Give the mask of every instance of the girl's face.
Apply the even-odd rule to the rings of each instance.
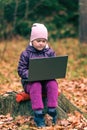
[[[42,38],[38,38],[40,39],[35,39],[32,43],[33,47],[37,49],[38,50],[43,50],[45,47],[47,43],[47,40]]]

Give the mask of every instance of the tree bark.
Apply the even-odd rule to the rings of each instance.
[[[11,92],[4,95],[1,95],[0,98],[0,114],[6,115],[5,114],[9,113],[13,116],[24,115],[33,115],[33,110],[32,112],[31,104],[30,100],[25,101],[18,103],[16,101],[16,94],[15,92]],[[58,104],[59,104],[57,108],[58,116],[59,119],[66,118],[69,116],[67,114],[72,112],[77,111],[84,115],[85,115],[80,109],[75,106],[62,94],[61,93],[58,99]],[[46,98],[42,99],[44,100],[45,112],[46,110]]]
[[[87,0],[79,0],[79,38],[81,43],[87,43]]]

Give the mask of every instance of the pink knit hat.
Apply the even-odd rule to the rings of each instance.
[[[39,38],[43,38],[47,40],[48,40],[48,33],[47,29],[44,24],[36,23],[34,23],[32,27],[31,32],[30,41],[32,41]]]

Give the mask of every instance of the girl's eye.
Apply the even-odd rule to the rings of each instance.
[[[37,42],[40,42],[40,40],[37,40]]]
[[[45,43],[46,41],[45,40],[41,41]]]
[[[41,42],[45,43],[47,41],[45,40],[37,40],[37,42]]]

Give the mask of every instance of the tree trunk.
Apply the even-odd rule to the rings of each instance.
[[[87,0],[79,0],[79,38],[81,43],[87,43]]]
[[[17,103],[15,99],[16,99],[15,96],[16,98],[16,93],[14,92],[10,92],[9,94],[1,95],[0,98],[0,114],[5,114],[9,113],[13,116],[24,115],[33,115],[33,110],[32,112],[31,104],[30,100],[25,101],[18,103]],[[67,114],[72,112],[77,111],[81,113],[82,114],[84,114],[82,111],[75,106],[62,94],[61,93],[58,99],[58,104],[59,104],[57,108],[58,116],[59,119],[66,118],[68,117]],[[46,101],[46,98],[42,99],[44,100],[45,108],[45,112],[46,110],[46,103],[45,105]]]

